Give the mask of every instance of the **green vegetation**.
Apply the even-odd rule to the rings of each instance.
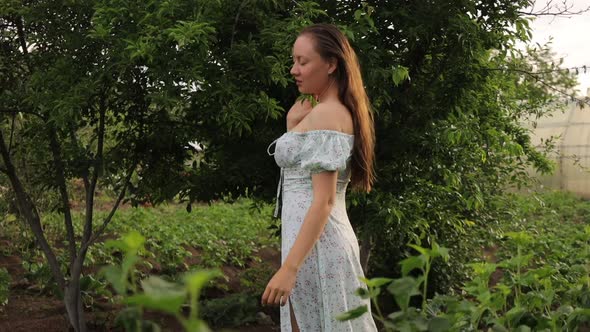
[[[160,328],[156,323],[142,319],[142,313],[144,309],[150,309],[160,311],[174,316],[181,324],[187,332],[192,331],[206,332],[210,330],[206,323],[199,318],[199,299],[201,291],[208,281],[221,275],[220,270],[201,270],[185,274],[183,278],[183,285],[171,282],[157,276],[150,276],[140,281],[141,289],[138,290],[136,276],[136,265],[141,263],[140,252],[144,251],[145,238],[135,230],[123,236],[120,240],[108,240],[106,245],[123,251],[123,257],[120,265],[111,265],[104,267],[101,271],[113,286],[117,293],[129,307],[122,311],[118,316],[117,321],[123,325],[126,331],[160,330]],[[188,301],[189,312],[188,317],[183,316],[183,305]]]
[[[273,224],[270,215],[271,207],[266,206],[260,211],[253,208],[251,200],[241,199],[234,203],[218,203],[193,207],[191,212],[187,212],[184,206],[174,205],[163,205],[152,208],[139,207],[121,210],[117,214],[109,231],[115,234],[125,234],[133,230],[139,231],[146,236],[147,258],[159,264],[163,273],[172,274],[188,268],[184,262],[193,254],[186,248],[193,248],[198,250],[199,265],[205,267],[216,267],[226,264],[244,268],[246,262],[259,248],[278,245],[278,240],[268,228]],[[94,264],[105,263],[109,258],[102,245],[98,245],[89,251],[89,263]],[[59,215],[52,214],[47,221],[55,235],[63,234],[63,224],[59,222]],[[82,227],[81,214],[74,214],[76,223],[76,227]]]
[[[253,208],[253,202],[248,199],[240,199],[233,203],[218,203],[194,206],[191,212],[187,212],[184,206],[174,205],[161,205],[154,208],[148,207],[126,208],[118,212],[105,238],[117,237],[132,231],[140,231],[146,238],[144,257],[148,270],[153,269],[162,274],[174,275],[195,267],[187,265],[187,260],[192,257],[198,267],[217,267],[228,265],[243,268],[250,259],[259,262],[255,252],[266,247],[278,249],[279,239],[273,235],[275,222],[270,217],[272,206],[266,205],[260,210]],[[88,251],[87,265],[100,265],[116,263],[116,256],[112,255],[105,242],[99,242]],[[48,213],[43,220],[46,232],[51,243],[60,244],[63,224],[58,213]],[[14,236],[15,250],[25,249],[19,244],[30,244],[34,241],[33,237],[27,230],[21,231],[20,225],[13,219],[2,223],[8,233]],[[34,251],[34,255],[26,256],[28,270],[32,275],[39,274],[39,270],[45,268],[40,251]],[[83,214],[73,213],[75,230],[79,231],[83,224]],[[99,218],[108,212],[97,210],[96,214]]]
[[[514,330],[575,330],[590,325],[590,203],[560,191],[540,194],[506,194],[504,209],[513,212],[485,227],[469,226],[467,237],[474,239],[467,242],[476,258],[469,263],[465,282],[455,281],[449,292],[433,295],[429,283],[433,281],[432,268],[438,264],[443,268],[459,257],[452,251],[433,243],[429,248],[410,244],[410,255],[401,261],[399,278],[375,278],[365,279],[369,291],[358,291],[359,296],[373,299],[374,316],[392,331],[465,331],[491,328],[495,331]],[[213,326],[237,327],[256,321],[257,304],[262,289],[274,271],[262,262],[251,267],[248,263],[264,247],[278,248],[278,239],[273,237],[275,222],[269,218],[272,206],[264,206],[260,211],[252,208],[253,202],[248,199],[240,199],[232,204],[220,202],[215,204],[194,206],[190,213],[181,205],[162,205],[156,208],[142,207],[121,209],[106,237],[122,239],[101,241],[89,253],[89,266],[107,266],[96,276],[84,275],[82,279],[85,304],[91,308],[97,299],[105,296],[114,302],[125,304],[126,308],[119,312],[117,324],[129,331],[135,331],[138,326],[153,328],[158,324],[142,317],[145,310],[158,311],[175,317],[187,331],[195,323]],[[204,281],[209,274],[190,274],[197,268],[232,266],[242,269],[239,293],[230,293],[223,285],[223,277],[199,287],[214,287],[227,293],[221,297],[203,297],[198,308],[190,300],[187,275]],[[23,264],[29,271],[27,275],[41,286],[52,284],[47,267],[39,257],[27,256]],[[15,243],[28,243],[32,238],[11,216],[0,222]],[[203,259],[197,264],[186,265],[192,254],[188,249],[178,250],[178,246],[166,245],[167,239],[198,250]],[[62,226],[57,217],[44,220],[50,239],[55,242]],[[359,308],[343,315],[341,319],[352,319],[366,312],[366,308]],[[383,299],[388,293],[394,297],[396,307],[383,307]],[[3,249],[7,254],[19,248],[15,247]]]
[[[141,318],[145,308],[175,316],[188,331],[194,322],[185,321],[183,314],[190,306],[179,299],[188,290],[186,282],[202,271],[213,268],[231,267],[238,271],[234,281],[239,289],[228,289],[229,277],[220,273],[210,283],[200,285],[209,291],[214,290],[215,297],[206,297],[202,303],[198,315],[214,327],[235,327],[256,321],[256,313],[260,310],[259,299],[268,279],[275,271],[270,262],[262,261],[258,254],[261,249],[278,251],[279,239],[275,235],[276,221],[270,218],[273,206],[267,205],[255,207],[251,199],[241,198],[231,203],[221,202],[193,206],[189,213],[184,205],[160,205],[156,207],[125,207],[118,212],[105,236],[88,253],[85,272],[80,281],[85,307],[92,310],[96,301],[128,304],[127,308],[120,312],[116,321],[118,325],[134,332],[138,326],[153,327],[158,323]],[[28,280],[44,293],[61,295],[40,252],[34,249],[34,238],[12,215],[0,221],[4,236],[12,239],[10,247],[4,247],[2,252],[8,255],[24,253],[22,263]],[[47,213],[43,221],[49,241],[58,248],[62,246],[60,236],[63,226],[59,213]],[[7,294],[9,282],[3,283],[3,277],[10,277],[0,269],[0,296]],[[171,296],[172,305],[164,308],[157,305],[155,298]],[[76,231],[83,225],[82,213],[73,213]],[[67,268],[64,250],[57,255],[63,269]],[[99,218],[108,212],[96,211]]]
[[[433,243],[431,249],[410,245],[419,255],[408,257],[400,262],[402,275],[399,279],[375,278],[365,281],[369,290],[358,289],[357,295],[372,299],[376,309],[376,318],[383,323],[388,331],[471,331],[491,329],[497,331],[574,331],[590,328],[590,202],[585,202],[565,193],[555,192],[538,196],[509,195],[521,212],[509,219],[501,221],[498,236],[487,235],[482,232],[478,234],[497,244],[497,252],[486,261],[477,261],[470,264],[471,272],[469,280],[462,286],[459,294],[437,294],[430,299],[425,295],[432,260],[441,257],[445,260],[454,259],[453,253]],[[384,287],[393,296],[399,310],[384,316],[376,300]],[[341,319],[352,319],[367,312],[364,306],[341,315]],[[422,305],[414,307],[410,301],[412,297],[419,297]]]

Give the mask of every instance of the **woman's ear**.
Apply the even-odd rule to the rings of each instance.
[[[329,63],[328,72],[329,75],[333,74],[336,71],[337,67],[337,59],[333,57],[327,62]]]

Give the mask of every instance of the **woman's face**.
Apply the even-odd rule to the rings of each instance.
[[[290,72],[294,77],[297,85],[300,92],[306,94],[317,94],[321,93],[329,82],[328,74],[335,69],[335,65],[326,61],[315,51],[313,39],[307,35],[301,35],[296,40],[293,47],[293,65]]]

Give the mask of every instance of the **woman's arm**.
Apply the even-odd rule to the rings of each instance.
[[[325,171],[312,175],[313,198],[297,236],[295,241],[284,262],[269,282],[262,297],[262,305],[266,304],[285,305],[294,286],[297,273],[303,263],[320,237],[327,222],[335,200],[337,179],[337,171]]]
[[[290,251],[283,264],[285,267],[293,272],[297,272],[311,251],[316,242],[320,237],[327,222],[335,200],[336,193],[337,171],[326,171],[312,175],[313,199],[296,239]]]
[[[295,272],[299,270],[305,259],[309,254],[312,248],[320,237],[327,222],[335,201],[338,171],[323,171],[312,175],[312,181],[313,199],[297,237],[290,251],[283,264],[288,269]],[[345,115],[350,115],[345,108],[332,105],[319,104],[314,110],[313,114],[310,114],[309,121],[312,129],[326,129],[342,131],[342,128],[352,127],[352,118],[348,119],[350,123],[346,124]]]

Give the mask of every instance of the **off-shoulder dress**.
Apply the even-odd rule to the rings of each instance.
[[[358,278],[365,277],[360,263],[358,241],[348,218],[345,201],[346,189],[350,180],[350,167],[354,136],[343,132],[331,130],[312,130],[305,132],[288,131],[269,145],[267,152],[274,157],[276,163],[281,169],[281,175],[278,186],[275,216],[278,216],[280,205],[281,227],[281,254],[283,263],[297,236],[313,198],[312,181],[311,174],[327,171],[338,171],[335,203],[323,232],[300,268],[296,277],[295,285],[289,298],[298,326],[302,332],[368,332],[377,331],[370,309],[370,301],[359,297],[355,292],[360,287],[367,288]],[[361,305],[368,305],[369,312],[356,319],[342,322],[335,319],[337,315]],[[281,332],[291,332],[289,305],[280,306]],[[275,143],[274,154],[269,151]]]

